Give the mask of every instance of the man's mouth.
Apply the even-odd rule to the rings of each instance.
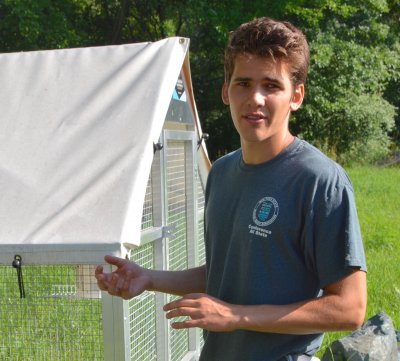
[[[253,114],[247,114],[243,117],[250,123],[255,124],[259,124],[265,122],[266,118],[266,117],[264,114],[260,113],[255,113]]]

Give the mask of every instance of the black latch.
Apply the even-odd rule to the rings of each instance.
[[[25,298],[26,296],[24,286],[22,271],[22,257],[18,255],[15,255],[12,265],[15,269],[16,268],[18,280],[18,284],[20,293],[20,298]]]
[[[197,147],[198,145],[197,149],[199,149],[203,141],[205,142],[206,141],[209,139],[209,134],[207,133],[203,133],[201,137],[197,142]]]

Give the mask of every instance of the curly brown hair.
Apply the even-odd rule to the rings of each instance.
[[[300,30],[290,23],[285,21],[279,21],[266,17],[262,17],[243,24],[234,31],[230,33],[228,44],[225,51],[224,67],[225,71],[225,81],[229,83],[233,74],[236,57],[241,54],[249,54],[272,59],[274,61],[282,62],[288,65],[291,76],[291,81],[293,86],[305,83],[307,76],[310,55],[309,48],[305,35]]]

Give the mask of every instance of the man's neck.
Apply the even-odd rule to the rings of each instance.
[[[285,149],[294,141],[295,137],[288,132],[281,138],[270,138],[263,142],[241,142],[242,149],[243,159],[246,164],[253,165],[261,164],[271,160],[279,154]]]

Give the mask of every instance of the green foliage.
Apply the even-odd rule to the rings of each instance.
[[[386,100],[382,96],[392,76],[392,69],[396,53],[387,48],[367,47],[352,41],[345,41],[326,34],[319,34],[311,45],[311,49],[314,55],[310,72],[306,98],[303,112],[294,121],[293,128],[305,138],[310,140],[340,162],[345,163],[358,161],[369,162],[375,162],[385,157],[389,151],[390,142],[389,133],[394,128],[395,107]]]
[[[394,124],[394,109],[392,105],[379,96],[365,94],[359,95],[351,94],[348,98],[342,97],[336,99],[334,103],[329,103],[325,104],[325,110],[319,103],[317,111],[324,112],[324,115],[313,113],[315,107],[309,104],[305,106],[304,112],[315,122],[308,127],[310,129],[309,134],[305,133],[304,136],[310,139],[320,148],[341,163],[345,164],[354,163],[374,163],[386,157],[389,151],[390,140],[387,134]]]
[[[77,30],[77,25],[75,22],[75,17],[78,11],[74,3],[61,0],[28,0],[24,1],[16,0],[5,0],[0,3],[0,51],[34,50],[48,48],[56,48],[73,47],[80,43],[81,39]]]
[[[398,84],[399,60],[399,40],[393,36],[390,24],[382,22],[383,15],[387,14],[390,8],[385,0],[370,0],[361,4],[357,1],[333,1],[327,0],[319,3],[317,14],[313,19],[309,12],[318,5],[314,2],[303,2],[310,7],[290,4],[288,8],[294,17],[305,16],[302,20],[310,41],[312,58],[303,111],[295,115],[291,126],[293,131],[314,143],[341,163],[370,163],[383,159],[389,153],[393,131],[395,126],[396,106],[393,95],[394,91],[393,85]]]

